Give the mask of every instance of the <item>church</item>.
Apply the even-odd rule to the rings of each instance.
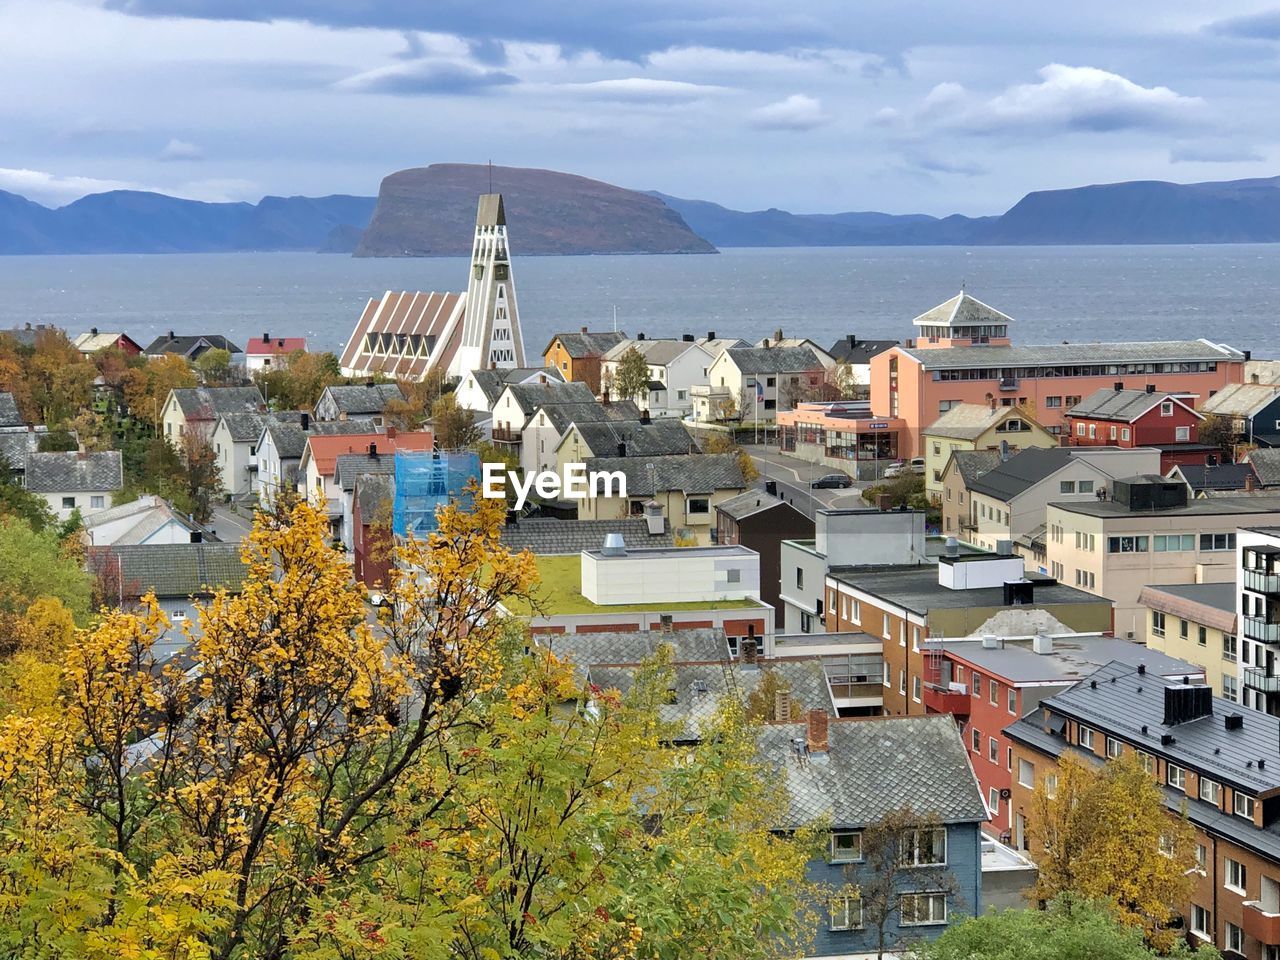
[[[486,194],[479,197],[468,287],[465,293],[389,292],[368,302],[340,358],[342,373],[351,378],[378,374],[399,379],[421,380],[434,370],[456,380],[477,369],[524,367],[524,356],[515,288],[511,272],[505,211],[501,194]]]

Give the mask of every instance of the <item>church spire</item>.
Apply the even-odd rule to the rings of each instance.
[[[505,210],[501,193],[488,193],[479,197],[472,254],[472,267],[465,301],[462,334],[458,348],[450,364],[449,375],[461,377],[474,370],[496,367],[524,367],[524,357],[514,282],[511,271]]]

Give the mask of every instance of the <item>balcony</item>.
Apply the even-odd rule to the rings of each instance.
[[[923,688],[923,702],[929,712],[965,717],[970,713],[970,698],[967,685],[957,685],[948,688],[926,683]]]
[[[1267,643],[1280,643],[1280,622],[1270,622],[1263,618],[1251,616],[1242,616],[1242,631],[1245,637],[1251,640]]]
[[[512,443],[520,443],[522,437],[521,432],[508,426],[495,426],[492,430],[492,439],[495,442]]]
[[[1280,912],[1265,909],[1261,901],[1253,900],[1243,902],[1243,928],[1246,935],[1255,939],[1263,944],[1272,945],[1280,944]]]
[[[1008,377],[999,379],[998,389],[1002,391],[1016,391],[1019,386],[1019,382],[1017,378],[1011,377]]]
[[[1243,584],[1244,588],[1254,592],[1269,594],[1280,594],[1280,573],[1271,573],[1260,570],[1244,569],[1243,574]]]
[[[1266,693],[1275,693],[1280,692],[1280,676],[1268,674],[1266,670],[1258,668],[1245,666],[1243,670],[1243,681],[1245,685]]]

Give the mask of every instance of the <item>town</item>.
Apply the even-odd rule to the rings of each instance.
[[[1143,950],[1280,960],[1280,363],[1214,340],[1022,344],[1017,320],[966,289],[901,321],[902,338],[815,342],[794,328],[749,343],[725,329],[657,339],[640,330],[559,330],[534,354],[524,340],[503,196],[480,195],[465,292],[387,291],[368,300],[339,356],[278,328],[240,345],[211,330],[175,330],[144,344],[123,330],[32,325],[0,332],[0,533],[6,654],[0,672],[0,814],[7,830],[48,837],[6,855],[5,896],[56,901],[29,929],[53,932],[67,889],[83,886],[116,939],[197,956],[437,956],[420,944],[453,943],[441,956],[922,957],[983,919],[1021,917],[1023,935],[1050,938],[1072,907]],[[38,876],[41,894],[12,888],[17,876]]]

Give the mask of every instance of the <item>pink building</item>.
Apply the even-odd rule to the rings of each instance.
[[[921,431],[953,406],[960,403],[1019,405],[1052,433],[1062,433],[1065,412],[1096,391],[1120,383],[1133,389],[1195,394],[1206,399],[1225,386],[1243,382],[1247,353],[1205,339],[1116,343],[1066,343],[1037,346],[1014,346],[1009,337],[1011,318],[963,292],[914,319],[920,336],[871,358],[871,408],[888,419],[899,418],[907,425],[901,434],[898,455],[904,457],[919,456]]]
[[[794,410],[779,411],[776,416],[780,450],[813,462],[835,467],[860,479],[874,479],[877,475],[877,461],[899,459],[906,425],[900,418],[871,417],[865,401],[835,401],[831,402],[800,402]]]

